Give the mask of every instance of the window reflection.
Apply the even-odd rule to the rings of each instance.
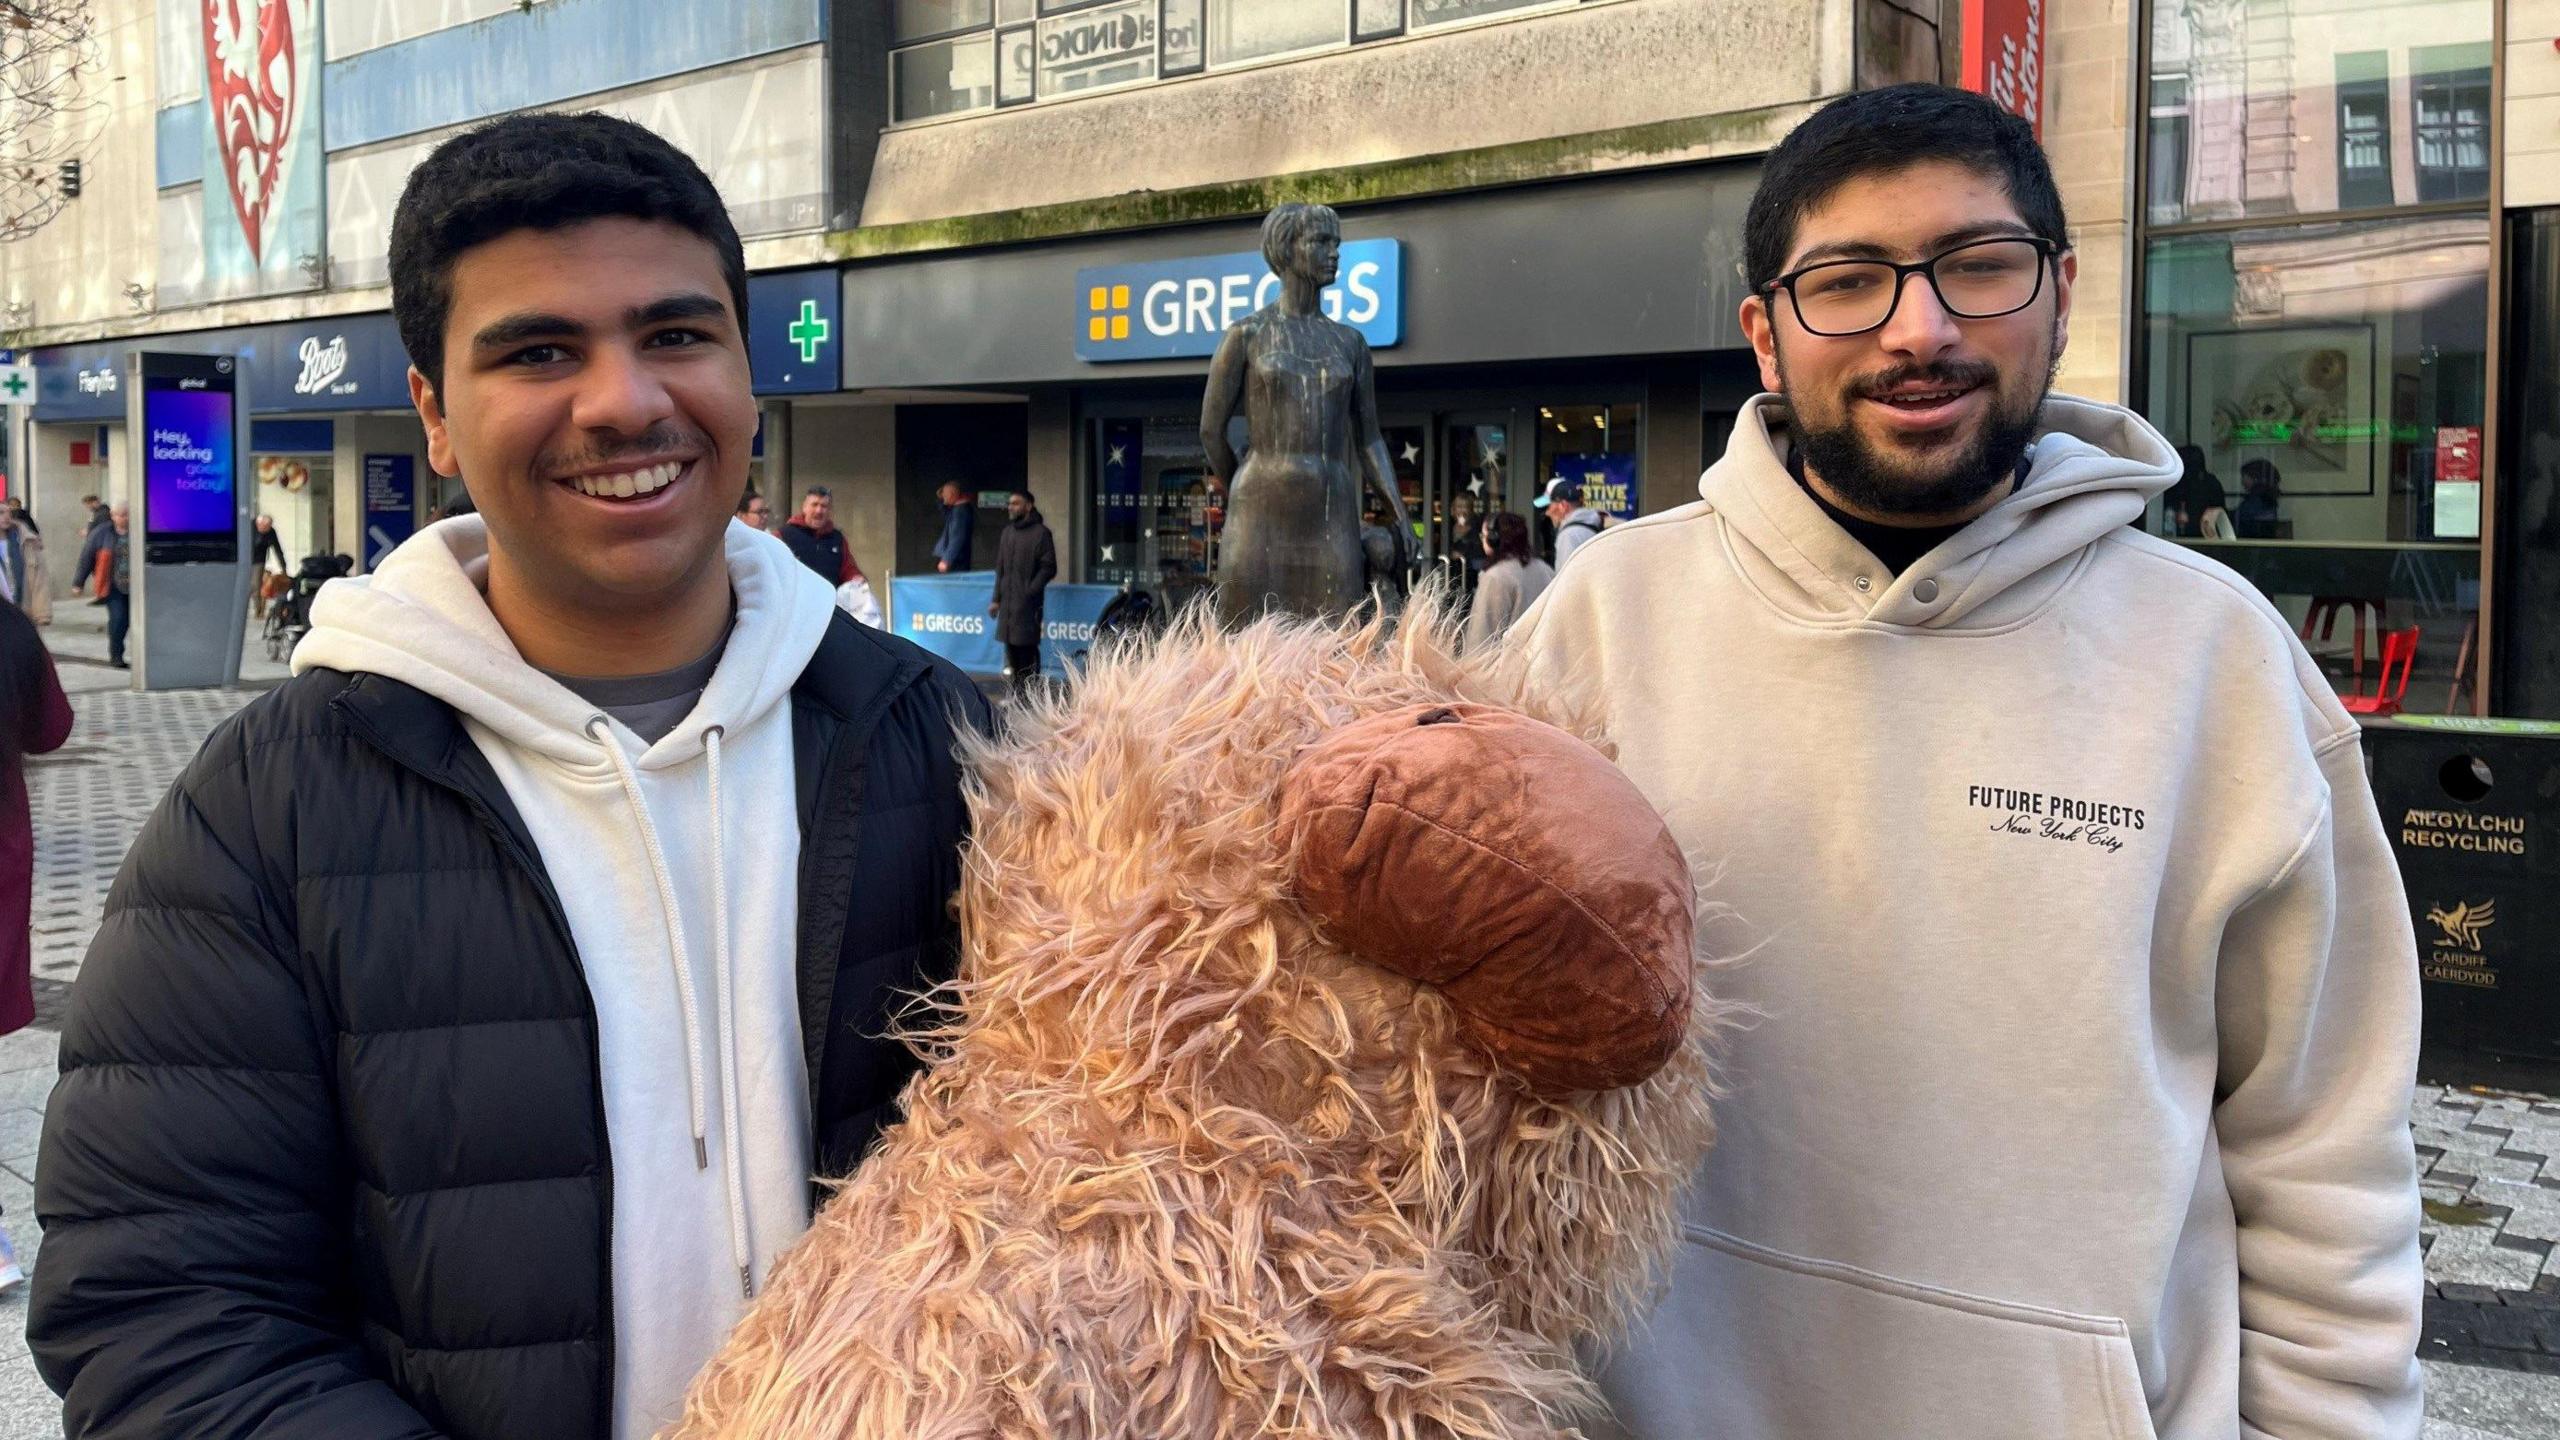
[[[2450,685],[2469,619],[2478,607],[2482,428],[2486,403],[2487,217],[2433,216],[2357,223],[2321,223],[2162,237],[2150,244],[2146,283],[2147,415],[2182,452],[2187,473],[2151,510],[2150,528],[2205,546],[2274,597],[2345,690],[2374,681],[2384,634],[2421,630],[2411,707]]]
[[[2400,0],[2306,4],[2299,0],[2154,0],[2151,21],[2151,185],[2146,202],[2154,225],[2480,198],[2486,193],[2492,0]]]

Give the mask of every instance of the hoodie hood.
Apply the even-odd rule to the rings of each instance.
[[[2052,595],[2093,541],[2140,519],[2150,500],[2179,479],[2180,465],[2172,446],[2149,425],[2123,409],[2060,396],[2047,398],[2026,479],[2009,495],[1897,577],[1824,514],[1788,471],[1781,440],[1788,413],[1780,397],[1763,394],[1750,401],[1739,416],[1727,452],[1701,479],[1700,496],[1729,523],[1746,576],[1777,607],[1807,620],[1876,623],[1927,629],[1990,628],[2022,618]]]
[[[515,746],[565,764],[591,766],[600,758],[590,727],[603,712],[523,660],[487,605],[483,591],[488,565],[487,531],[483,517],[465,514],[419,531],[369,576],[328,582],[313,602],[311,631],[293,653],[295,674],[317,667],[381,675],[422,689]],[[785,699],[814,655],[834,612],[833,588],[795,560],[781,541],[732,520],[725,535],[725,557],[738,610],[717,669],[692,713],[634,762],[642,772],[683,765],[702,754],[706,731],[738,732]]]

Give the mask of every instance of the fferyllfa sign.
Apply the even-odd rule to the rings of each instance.
[[[1213,354],[1228,327],[1279,298],[1281,283],[1258,251],[1087,268],[1076,274],[1075,353],[1082,361],[1103,362],[1207,356]],[[1391,238],[1348,241],[1341,247],[1338,280],[1321,293],[1324,314],[1360,332],[1374,350],[1392,347],[1401,341],[1401,242]]]

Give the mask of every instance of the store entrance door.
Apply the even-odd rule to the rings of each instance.
[[[1453,582],[1471,593],[1474,577],[1483,567],[1482,528],[1486,515],[1510,508],[1513,423],[1507,411],[1452,412],[1438,417],[1433,475],[1441,503],[1434,529],[1433,552]]]

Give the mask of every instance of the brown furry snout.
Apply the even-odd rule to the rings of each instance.
[[[1281,829],[1296,866],[1296,891],[1325,933],[1356,955],[1442,990],[1456,1008],[1466,1037],[1487,1057],[1544,1096],[1641,1082],[1670,1057],[1686,1031],[1693,973],[1694,899],[1687,863],[1663,821],[1637,789],[1597,749],[1551,724],[1485,705],[1422,704],[1372,716],[1324,738],[1294,763],[1281,788]]]

